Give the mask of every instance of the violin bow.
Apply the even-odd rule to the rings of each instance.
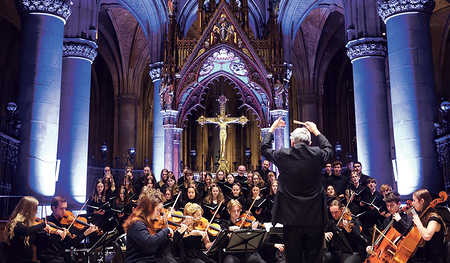
[[[218,207],[215,212],[207,226],[205,230],[205,232],[207,232],[211,224],[217,213],[218,212],[221,205],[223,201],[221,201],[218,206]]]
[[[79,211],[78,210],[77,216],[75,216],[74,220],[73,220],[67,229],[68,230],[69,230],[76,220],[78,216],[86,205],[89,199],[88,197],[87,199]]]
[[[169,215],[171,215],[176,204],[178,200],[181,195],[181,193],[178,193],[178,195],[169,212]]]
[[[248,214],[253,206],[255,202],[257,199],[258,198],[255,198],[250,207],[247,211],[246,216],[242,221],[240,226],[238,227],[241,228],[242,227],[244,223],[246,218],[248,215]]]
[[[343,211],[343,212],[340,217],[338,221],[336,226],[339,225],[339,224],[342,219],[344,215],[346,210],[347,210],[349,204],[352,200],[355,194],[354,190],[353,192],[352,190],[352,194]]]

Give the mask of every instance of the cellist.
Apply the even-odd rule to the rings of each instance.
[[[436,212],[433,206],[427,209],[433,199],[427,189],[421,189],[414,192],[412,204],[417,212],[421,215],[414,214],[413,217],[413,221],[417,228],[425,243],[423,250],[427,261],[435,263],[442,263],[446,262],[444,253],[445,249],[443,242],[446,230],[445,224],[440,216]],[[421,214],[425,211],[425,214]]]
[[[383,200],[386,204],[388,210],[391,215],[383,221],[383,227],[384,229],[389,225],[392,220],[394,220],[392,226],[398,232],[403,236],[404,236],[409,232],[411,228],[413,223],[412,218],[404,212],[400,211],[401,201],[401,195],[396,192],[389,192],[384,198]],[[372,246],[368,246],[366,249],[369,254],[373,250]],[[391,241],[394,242],[394,240]]]

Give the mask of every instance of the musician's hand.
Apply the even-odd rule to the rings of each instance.
[[[398,222],[400,219],[401,221],[401,217],[399,213],[394,213],[393,215],[393,219]]]
[[[46,232],[50,234],[51,232],[51,228],[47,223],[46,226],[43,228],[45,232]]]
[[[387,211],[384,211],[380,212],[381,217],[382,216],[385,216],[386,212]]]
[[[230,231],[234,231],[240,229],[239,226],[230,226],[229,229]]]
[[[284,250],[284,244],[279,244],[277,243],[273,246],[275,247],[281,252],[285,251]]]
[[[186,216],[186,217],[183,223],[186,225],[191,225],[193,223],[194,219],[192,216]]]
[[[333,233],[331,232],[327,232],[326,231],[325,236],[326,241],[330,241],[332,239],[333,235]]]
[[[60,229],[62,230],[57,230],[56,233],[57,234],[61,236],[61,240],[64,240],[67,235],[70,234],[68,229],[64,228]]]
[[[169,227],[168,226],[169,231],[170,231],[168,235],[168,237],[172,238],[173,236],[173,230]]]
[[[280,117],[276,120],[275,120],[269,129],[269,131],[267,132],[273,133],[274,130],[278,127],[284,127],[285,125],[285,121],[281,118],[283,117]]]
[[[371,246],[367,246],[366,248],[366,252],[370,254],[370,252],[374,251],[373,250],[373,247]]]
[[[259,209],[254,212],[259,215],[260,213],[261,215],[262,209],[262,208]]]
[[[254,221],[252,224],[252,229],[257,229],[259,225],[257,221]]]
[[[203,238],[204,233],[207,233],[204,231],[197,230],[193,230],[189,233],[191,233],[191,235],[196,236],[202,236]]]
[[[96,225],[90,224],[90,226],[84,233],[85,236],[87,236],[92,233],[98,230],[98,227]]]
[[[183,233],[188,229],[188,225],[184,223],[181,223],[179,229],[178,227],[178,231],[179,233]]]
[[[421,221],[418,215],[417,214],[413,214],[413,221],[414,223],[417,227],[422,226],[423,226]]]
[[[123,211],[122,213],[118,213],[119,218],[120,217],[125,217],[123,216],[125,215]]]
[[[384,216],[385,218],[386,216],[386,218],[391,216],[391,214],[390,213],[386,213]]]

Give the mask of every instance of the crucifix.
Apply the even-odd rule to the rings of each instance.
[[[228,124],[233,123],[238,123],[243,126],[247,123],[248,119],[244,116],[238,117],[229,117],[226,113],[226,103],[228,100],[223,94],[216,100],[219,102],[220,114],[215,117],[211,118],[207,118],[202,115],[197,121],[198,121],[200,125],[209,124],[216,124],[219,128],[219,137],[220,141],[219,154],[220,152],[219,168],[218,170],[228,171],[226,164],[227,162],[225,156],[226,145],[227,135],[227,130]]]

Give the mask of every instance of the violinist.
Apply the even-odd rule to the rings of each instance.
[[[225,229],[231,232],[239,229],[242,224],[241,216],[242,206],[237,200],[230,200],[227,205],[227,210],[231,218],[221,223],[221,229]],[[245,257],[245,253],[228,254],[225,258],[223,262],[226,263],[236,263],[240,262],[257,263],[265,263],[258,252],[252,252],[254,253],[249,253],[247,259]],[[257,229],[259,224],[258,224],[257,220],[251,224],[251,229]]]
[[[343,206],[339,201],[335,200],[331,202],[329,209],[333,218],[325,225],[325,238],[327,245],[327,252],[324,253],[323,258],[324,263],[334,262],[353,263],[359,263],[364,261],[366,256],[366,250],[365,250],[367,242],[362,236],[360,229],[361,224],[358,219],[351,218],[351,214],[348,209],[345,211]]]
[[[50,233],[50,226],[43,222],[38,224],[35,220],[35,216],[37,212],[38,202],[34,197],[28,196],[24,196],[19,202],[12,214],[7,224],[3,233],[3,240],[10,246],[5,250],[6,262],[12,262],[10,263],[21,262],[31,262],[33,255],[33,246],[36,240],[38,231],[43,229],[48,233]],[[63,231],[58,230],[57,234],[63,234]]]
[[[208,249],[211,247],[212,243],[209,239],[207,232],[205,231],[208,224],[207,220],[204,218],[202,219],[203,210],[199,204],[193,203],[187,203],[184,209],[184,215],[187,216],[193,217],[193,220],[188,225],[188,231],[184,233],[182,240],[183,247],[180,258],[181,262],[192,263],[215,263],[215,261],[209,258],[205,255],[201,249],[201,242],[203,241],[205,248]]]
[[[445,249],[443,241],[446,233],[446,227],[441,217],[437,213],[433,206],[427,209],[433,199],[427,189],[421,189],[414,192],[412,204],[420,216],[416,214],[413,215],[413,221],[425,243],[423,247],[418,249],[417,255],[419,254],[419,250],[422,250],[426,260],[435,263],[444,263],[446,258],[444,254]],[[425,214],[422,213],[426,210]]]
[[[394,220],[392,226],[404,237],[410,229],[413,223],[412,218],[404,212],[400,211],[401,201],[401,196],[396,192],[389,192],[384,198],[388,210],[391,215],[383,221],[383,229],[386,229],[392,220]],[[367,253],[373,249],[370,245],[367,249],[366,247]],[[392,240],[393,243],[396,240]]]
[[[46,217],[46,220],[63,229],[64,233],[60,233],[56,235],[51,234],[49,237],[45,231],[38,232],[38,243],[36,243],[38,260],[42,263],[60,263],[68,261],[68,257],[65,252],[65,248],[78,244],[87,236],[92,233],[97,231],[98,227],[92,224],[85,230],[80,230],[75,237],[71,237],[69,233],[75,233],[74,227],[72,227],[68,230],[69,225],[62,224],[66,213],[67,205],[67,200],[63,197],[57,196],[52,199],[51,204],[52,214]]]
[[[127,242],[125,262],[173,262],[165,258],[167,249],[170,248],[171,242],[167,237],[171,237],[175,240],[180,238],[182,233],[188,228],[183,223],[180,228],[174,232],[170,227],[163,227],[158,233],[155,225],[161,225],[159,221],[160,216],[163,205],[164,198],[159,190],[149,189],[140,195],[138,205],[133,211],[123,225],[127,238]]]

